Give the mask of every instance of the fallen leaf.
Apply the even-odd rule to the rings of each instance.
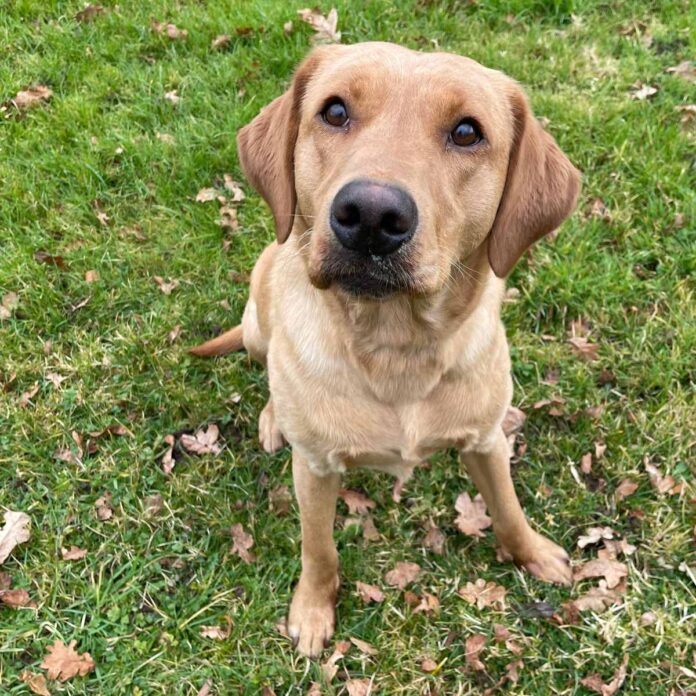
[[[233,194],[232,195],[231,202],[234,203],[243,201],[246,197],[244,192],[239,183],[233,179],[228,173],[223,174],[224,187]]]
[[[26,590],[22,589],[15,589],[13,590],[9,589],[0,591],[0,603],[13,608],[18,608],[28,606],[31,602],[30,596]]]
[[[504,608],[506,588],[493,582],[479,578],[474,583],[470,582],[466,583],[465,587],[459,589],[457,593],[470,604],[476,604],[478,609],[483,609],[484,607],[496,605],[501,609]]]
[[[11,578],[9,573],[4,571],[0,571],[0,591],[10,589],[11,583]]]
[[[237,217],[237,211],[233,206],[222,205],[219,211],[220,217],[217,224],[224,229],[229,230],[233,233],[239,229],[239,223]]]
[[[601,677],[598,673],[589,675],[581,679],[581,684],[591,690],[604,696],[613,696],[621,687],[625,680],[629,656],[625,654],[621,664],[615,672],[613,678],[610,683],[605,685]]]
[[[568,340],[577,356],[588,362],[596,361],[600,358],[597,353],[600,345],[589,342],[585,337],[575,337]]]
[[[61,555],[63,560],[70,560],[68,561],[80,560],[86,557],[88,552],[86,549],[83,549],[73,545],[69,549],[61,548]]]
[[[361,517],[361,525],[363,537],[366,541],[377,541],[381,538],[375,525],[373,517],[369,514]]]
[[[584,548],[589,545],[597,543],[601,540],[606,539],[613,539],[614,531],[609,527],[592,527],[587,529],[585,535],[579,537],[576,545],[580,548]]]
[[[83,676],[94,670],[95,664],[90,654],[86,652],[80,655],[73,649],[76,644],[76,640],[72,640],[67,646],[60,640],[56,640],[52,645],[48,647],[48,654],[44,659],[40,667],[47,670],[47,675],[49,679],[59,679],[62,683],[78,675]]]
[[[107,10],[102,6],[97,4],[87,4],[84,8],[76,13],[74,17],[75,20],[80,23],[88,23],[92,21]]]
[[[661,494],[668,493],[672,495],[680,491],[675,490],[678,485],[673,477],[670,475],[663,477],[657,468],[646,457],[644,460],[644,467],[648,475],[652,487]]]
[[[466,640],[465,649],[465,658],[467,666],[475,671],[485,671],[485,666],[481,660],[480,655],[486,643],[486,636],[479,634],[475,634]]]
[[[215,188],[202,188],[197,194],[195,200],[197,202],[207,202],[215,200],[218,194]]]
[[[351,636],[350,642],[354,645],[363,653],[367,655],[373,656],[378,654],[378,651],[369,643],[365,641],[352,637]]]
[[[17,545],[27,542],[31,536],[30,525],[31,527],[31,519],[26,513],[7,510],[4,515],[5,524],[0,530],[0,565],[6,560]]]
[[[208,425],[207,430],[199,429],[194,435],[184,434],[181,437],[181,444],[188,452],[199,455],[208,454],[218,455],[222,450],[222,446],[217,441],[219,437],[219,429],[217,425],[213,423]]]
[[[574,581],[597,577],[604,577],[607,583],[607,587],[611,589],[615,587],[620,583],[621,579],[628,575],[628,569],[625,564],[615,560],[605,559],[595,559],[587,562],[574,570]]]
[[[618,540],[608,540],[604,539],[604,548],[598,551],[598,558],[606,560],[614,560],[621,554],[627,556],[632,554],[636,551],[636,546],[631,544],[624,539]]]
[[[175,325],[170,331],[167,336],[168,340],[170,344],[176,342],[180,335],[182,329],[181,325]]]
[[[47,686],[46,678],[42,675],[33,673],[25,669],[20,676],[20,681],[26,683],[31,692],[40,696],[52,696]]]
[[[62,382],[65,381],[66,377],[60,375],[55,373],[47,373],[45,376],[46,381],[50,382],[55,387],[53,388],[59,389]]]
[[[628,94],[632,99],[642,101],[647,99],[653,96],[657,93],[658,89],[657,87],[643,84],[642,82],[638,81],[632,87],[632,91]]]
[[[692,122],[696,116],[696,104],[688,104],[684,105],[679,105],[675,106],[675,110],[679,112],[681,115],[680,121],[683,128],[687,128]]]
[[[231,40],[230,36],[226,34],[216,36],[211,43],[211,49],[219,49],[226,48],[229,44]]]
[[[512,683],[515,684],[518,682],[519,678],[518,670],[522,668],[524,664],[522,660],[516,660],[509,663],[505,666],[507,679]]]
[[[310,689],[305,696],[322,696],[321,688],[321,684],[318,682],[314,682],[310,685]]]
[[[197,696],[209,696],[213,683],[212,679],[207,679],[201,688],[197,693]]]
[[[0,320],[9,319],[18,305],[19,301],[18,295],[13,292],[7,292],[2,298],[0,302]]]
[[[420,575],[422,571],[418,564],[410,562],[397,562],[394,569],[385,574],[385,580],[388,585],[402,590],[411,583],[416,581]]]
[[[564,407],[566,402],[565,399],[559,396],[554,396],[550,399],[544,399],[536,402],[531,406],[535,411],[545,407],[550,406],[548,411],[549,415],[556,417],[560,417],[565,415]]]
[[[65,269],[65,262],[63,257],[59,255],[54,255],[42,250],[37,250],[34,254],[34,258],[38,263],[42,263],[48,265],[52,265],[57,267],[61,269]]]
[[[526,416],[525,412],[518,408],[513,406],[509,406],[502,423],[502,428],[506,437],[521,430],[526,420]]]
[[[688,60],[685,60],[675,66],[670,67],[666,69],[666,72],[692,83],[696,83],[696,62]]]
[[[173,279],[166,281],[162,277],[158,276],[154,276],[153,279],[160,289],[165,295],[170,295],[174,289],[176,289],[180,283],[180,281]]]
[[[339,496],[345,503],[348,508],[349,514],[367,514],[370,509],[374,509],[376,507],[376,503],[363,494],[357,491],[348,489],[341,489],[339,492]]]
[[[168,447],[161,459],[161,464],[163,472],[167,475],[171,474],[176,462],[173,455],[175,440],[174,435],[166,435],[164,440]]]
[[[173,91],[166,92],[164,96],[165,99],[175,106],[179,104],[182,98],[178,94],[178,90],[171,90]]]
[[[35,382],[28,390],[22,393],[19,400],[18,404],[20,408],[27,408],[31,402],[32,399],[36,396],[39,391],[40,387],[38,382]]]
[[[49,100],[53,94],[51,89],[43,85],[37,85],[18,92],[11,102],[18,110],[25,110],[36,106],[42,102]]]
[[[151,23],[151,27],[154,32],[160,34],[165,35],[172,40],[182,40],[187,38],[188,34],[188,30],[182,30],[172,23],[162,23],[153,20]]]
[[[579,612],[591,610],[592,611],[601,612],[620,601],[620,594],[616,591],[608,588],[605,580],[599,580],[599,587],[593,587],[586,593],[568,603],[573,606]]]
[[[601,442],[597,441],[594,443],[595,457],[598,460],[602,459],[605,453],[607,448],[606,444]]]
[[[421,670],[427,673],[434,672],[438,666],[436,661],[431,658],[427,658],[422,659],[420,664]]]
[[[371,681],[364,679],[350,679],[345,682],[345,687],[349,696],[369,696],[372,692],[371,685]]]
[[[638,488],[638,484],[634,482],[629,479],[623,479],[617,486],[615,490],[615,496],[618,501],[622,500],[627,497],[633,494]]]
[[[422,613],[427,615],[432,614],[438,614],[440,607],[440,603],[438,597],[427,592],[423,592],[423,594],[418,605],[414,608],[413,613],[415,614]]]
[[[655,613],[651,611],[647,611],[640,616],[639,621],[642,626],[648,626],[653,624],[657,622],[658,617]]]
[[[145,498],[144,505],[144,509],[145,513],[152,516],[157,514],[163,510],[164,506],[164,500],[161,494],[157,493],[149,496]]]
[[[610,210],[601,198],[595,197],[591,203],[588,210],[590,217],[602,220],[606,222],[610,222],[612,218]],[[582,337],[586,335],[586,333],[579,334],[573,333],[572,336],[578,336]]]
[[[326,681],[330,683],[335,676],[338,670],[337,663],[344,658],[347,653],[350,649],[351,645],[350,641],[338,641],[333,652],[325,662],[321,664],[321,670]]]
[[[478,493],[472,501],[468,493],[464,492],[458,496],[455,505],[455,509],[459,514],[455,520],[455,524],[460,531],[465,534],[470,536],[484,538],[483,530],[491,526],[492,522],[491,518],[486,513],[486,505],[481,495]]]
[[[89,284],[97,282],[99,279],[99,274],[95,269],[86,271],[84,276],[85,282]]]
[[[316,43],[338,43],[341,39],[341,32],[337,31],[338,14],[336,9],[332,8],[326,16],[322,15],[319,11],[306,8],[298,10],[298,14],[302,20],[310,25],[316,33],[311,39]]]
[[[433,522],[432,518],[429,518],[425,525],[426,532],[422,541],[422,545],[440,556],[444,553],[444,547],[446,539],[445,535],[437,525]]]
[[[215,640],[225,640],[229,638],[232,628],[232,622],[230,618],[226,616],[226,626],[201,626],[200,633],[201,637],[208,638]]]
[[[587,453],[581,457],[580,470],[585,474],[590,474],[592,467],[592,453]]]
[[[380,603],[384,600],[384,593],[377,586],[357,581],[356,584],[356,588],[359,596],[366,604],[371,602]]]
[[[292,501],[292,497],[288,485],[281,485],[269,492],[269,507],[271,512],[278,516],[284,516],[289,513]]]
[[[233,542],[231,552],[237,555],[246,563],[251,563],[255,560],[255,556],[250,550],[254,544],[253,536],[246,532],[241,524],[237,523],[231,527],[231,533]]]
[[[113,509],[111,504],[112,496],[110,492],[106,492],[105,494],[96,500],[95,505],[97,516],[100,521],[107,521],[113,517]]]

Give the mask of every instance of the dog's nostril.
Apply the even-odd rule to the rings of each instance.
[[[360,212],[357,205],[348,203],[338,208],[334,214],[339,223],[346,226],[351,227],[357,226],[360,222]]]
[[[410,221],[405,219],[405,217],[396,211],[388,211],[382,216],[381,223],[382,231],[389,235],[396,236],[400,236],[407,232],[410,225]]]

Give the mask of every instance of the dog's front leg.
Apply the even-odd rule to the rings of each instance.
[[[341,478],[339,474],[317,475],[310,470],[305,459],[293,450],[293,473],[295,492],[300,507],[302,542],[302,569],[300,579],[293,596],[288,617],[288,632],[301,654],[313,657],[319,655],[334,632],[336,599],[339,582],[338,575],[338,557],[333,538],[333,531],[337,499]]]
[[[491,450],[484,452],[462,452],[461,456],[471,477],[484,499],[492,519],[495,533],[503,552],[528,571],[542,580],[562,584],[570,584],[572,577],[567,554],[563,549],[531,528],[521,507],[514,488],[510,472],[508,443],[501,429]]]

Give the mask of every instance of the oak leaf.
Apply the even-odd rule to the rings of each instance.
[[[610,527],[604,526],[606,527],[591,527],[587,529],[585,535],[580,536],[577,541],[577,546],[580,548],[584,548],[589,545],[597,543],[602,540],[607,539],[614,539],[614,532]]]
[[[47,670],[47,675],[49,679],[59,679],[62,683],[76,676],[84,676],[93,671],[96,666],[91,656],[88,652],[79,655],[75,650],[76,640],[72,640],[67,646],[60,640],[56,640],[52,645],[48,647],[48,654],[44,659],[40,667]]]
[[[44,101],[48,100],[52,97],[53,93],[51,89],[43,85],[35,85],[19,92],[11,101],[17,109],[21,110],[31,108]]]
[[[629,479],[623,479],[617,486],[615,490],[615,496],[617,501],[623,500],[625,498],[633,494],[638,488],[638,484],[634,482]]]
[[[326,16],[322,15],[319,11],[305,8],[297,11],[302,20],[311,26],[316,33],[312,38],[313,42],[318,43],[338,43],[341,39],[341,32],[337,31],[338,15],[336,8],[332,8]]]
[[[518,408],[513,406],[509,406],[502,423],[502,428],[506,437],[521,430],[526,420],[526,416],[525,412]]]
[[[598,693],[602,696],[613,696],[621,687],[625,681],[628,662],[628,655],[624,655],[622,662],[615,672],[612,679],[608,684],[604,684],[601,676],[597,673],[592,674],[585,677],[581,680],[581,684],[587,688]]]
[[[394,569],[385,574],[385,580],[388,585],[403,590],[408,585],[417,580],[423,570],[418,564],[410,562],[397,562]]]
[[[219,437],[219,429],[217,425],[213,423],[208,426],[206,430],[200,429],[194,435],[184,434],[181,437],[181,444],[188,452],[199,455],[206,454],[212,454],[217,455],[222,451],[222,447],[217,441]]]
[[[446,537],[442,531],[434,522],[430,517],[425,525],[426,532],[422,542],[423,546],[431,550],[438,555],[442,555],[444,552],[444,548]]]
[[[25,683],[32,693],[36,694],[39,696],[52,696],[47,686],[46,678],[41,674],[36,674],[26,670],[20,674],[20,680]]]
[[[492,522],[491,518],[486,513],[486,505],[481,495],[478,493],[472,501],[468,493],[464,492],[458,496],[455,505],[455,509],[459,514],[455,521],[457,528],[466,535],[483,538],[485,536],[481,531],[491,526]]]
[[[6,511],[4,515],[5,524],[0,530],[0,564],[4,562],[17,545],[27,542],[31,536],[30,528],[31,520],[27,514],[22,512]]]
[[[457,593],[470,604],[476,604],[478,609],[483,609],[484,607],[496,605],[502,609],[504,606],[505,596],[507,592],[506,588],[491,581],[487,581],[479,577],[474,583],[470,582],[466,583],[465,587],[459,589]]]
[[[626,564],[614,560],[606,559],[594,559],[582,565],[574,570],[574,580],[577,581],[589,578],[600,577],[605,577],[608,589],[612,589],[618,585],[624,577],[628,576],[628,569]]]
[[[15,589],[13,590],[9,589],[0,591],[0,603],[13,608],[17,608],[29,606],[31,603],[30,597],[27,591],[22,589]]]
[[[369,510],[376,507],[376,503],[363,494],[357,491],[348,489],[341,489],[339,492],[339,497],[344,501],[348,508],[349,514],[367,514]]]
[[[231,533],[233,542],[231,551],[237,555],[246,563],[251,563],[255,560],[255,556],[250,550],[254,544],[253,536],[246,532],[241,524],[237,523],[232,526]]]
[[[73,545],[69,549],[61,548],[61,555],[64,560],[71,560],[69,561],[84,559],[87,555],[88,551]]]
[[[486,636],[479,634],[475,634],[466,640],[465,649],[465,659],[467,666],[475,671],[485,671],[485,666],[481,660],[480,655],[486,643]]]
[[[111,502],[112,496],[110,492],[107,492],[95,501],[95,505],[97,516],[100,521],[107,521],[113,517],[113,510]]]
[[[380,603],[384,600],[384,593],[377,586],[357,581],[356,588],[359,596],[366,604],[371,602]]]

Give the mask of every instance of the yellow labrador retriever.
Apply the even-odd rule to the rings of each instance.
[[[292,446],[294,483],[301,514],[302,572],[289,609],[288,630],[302,654],[317,655],[332,635],[339,577],[333,527],[341,474],[354,466],[380,469],[405,480],[416,465],[440,448],[456,447],[487,505],[502,552],[542,580],[567,584],[571,577],[565,550],[532,529],[519,504],[510,475],[508,444],[500,426],[512,395],[508,345],[499,314],[505,277],[528,246],[560,225],[575,207],[580,175],[534,117],[518,83],[467,58],[441,53],[424,54],[386,43],[317,47],[300,66],[288,91],[265,108],[238,136],[239,157],[247,177],[272,209],[278,240],[264,250],[253,271],[249,298],[241,325],[193,350],[196,355],[217,355],[242,348],[267,365],[271,396],[260,417],[260,441],[269,452],[288,442]]]

